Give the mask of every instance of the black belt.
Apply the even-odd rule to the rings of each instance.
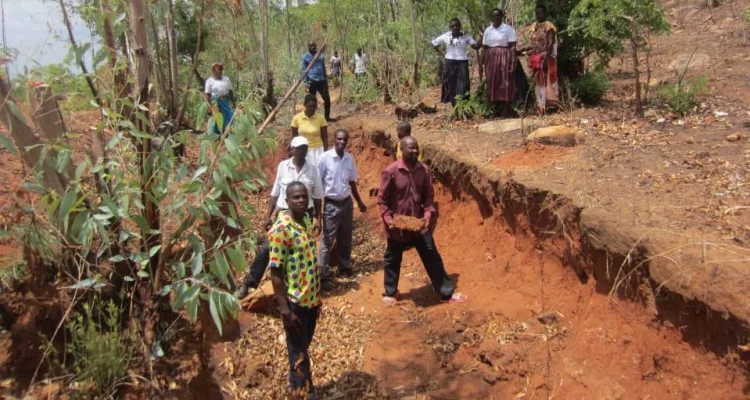
[[[325,201],[328,203],[329,202],[335,204],[343,204],[349,201],[351,201],[351,197],[350,196],[346,198],[341,200],[332,199],[334,198],[325,197]]]

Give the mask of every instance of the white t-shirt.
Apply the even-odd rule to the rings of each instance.
[[[355,69],[355,73],[357,74],[366,72],[366,64],[368,60],[367,55],[363,53],[361,57],[360,55],[355,53],[354,57]]]
[[[468,60],[468,47],[476,43],[476,42],[472,36],[467,34],[457,38],[452,36],[451,31],[439,36],[432,41],[432,45],[437,46],[443,43],[446,47],[445,58],[451,60]]]
[[[223,75],[220,79],[216,80],[213,76],[208,78],[205,83],[205,93],[221,97],[229,94],[232,89],[232,85],[230,79]]]
[[[507,47],[511,43],[517,42],[516,32],[512,27],[504,23],[496,28],[492,25],[488,26],[484,32],[483,41],[483,45],[490,47]]]

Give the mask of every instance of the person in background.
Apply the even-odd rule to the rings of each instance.
[[[419,145],[415,138],[408,136],[401,139],[402,159],[391,164],[382,171],[378,197],[378,201],[387,236],[387,245],[384,256],[385,268],[383,305],[387,307],[395,305],[397,301],[400,272],[403,252],[412,246],[416,248],[434,289],[444,302],[459,303],[467,301],[467,295],[454,291],[454,284],[445,271],[444,265],[429,228],[431,219],[437,216],[433,201],[434,193],[430,168],[418,161]],[[422,229],[418,232],[405,231],[395,227],[394,218],[401,215],[422,219]]]
[[[334,139],[334,148],[325,152],[318,163],[319,174],[322,181],[325,200],[323,215],[323,237],[321,243],[319,260],[321,265],[324,282],[328,280],[328,271],[329,253],[335,241],[338,252],[338,267],[340,275],[350,276],[352,272],[351,259],[353,232],[353,207],[352,196],[356,201],[360,212],[365,213],[367,209],[360,196],[357,187],[358,172],[352,155],[346,151],[349,139],[349,133],[344,129],[340,129],[335,132]]]
[[[401,121],[397,126],[397,133],[398,139],[395,151],[391,151],[395,160],[399,160],[402,158],[401,145],[401,140],[406,137],[411,136],[412,127],[410,123],[405,121]],[[423,161],[423,156],[422,149],[420,146],[418,156],[418,161],[421,162]]]
[[[504,12],[497,7],[491,14],[492,24],[486,28],[483,36],[484,56],[484,68],[490,100],[493,106],[493,113],[495,117],[507,118],[510,114],[510,105],[515,97],[515,89],[516,45],[517,39],[515,30],[510,26],[504,23]]]
[[[316,112],[318,107],[317,98],[312,94],[307,94],[304,100],[304,110],[293,117],[290,125],[293,138],[301,135],[307,139],[309,144],[309,150],[307,154],[307,159],[310,165],[317,166],[320,157],[328,148],[328,144],[327,121],[323,116]]]
[[[364,53],[362,48],[360,46],[355,54],[353,61],[355,78],[358,80],[364,77],[367,73],[367,64],[369,63],[368,56]]]
[[[444,103],[450,103],[455,106],[456,98],[468,96],[470,89],[470,77],[468,49],[470,47],[476,49],[480,49],[482,37],[478,43],[471,35],[462,32],[462,24],[458,18],[455,18],[450,21],[450,31],[439,36],[431,42],[439,56],[444,56],[445,60],[443,71],[443,82],[441,92],[441,101]],[[441,43],[446,49],[444,53],[440,47]]]
[[[331,122],[332,120],[330,116],[331,104],[324,56],[322,53],[313,66],[304,78],[304,82],[307,87],[310,95],[316,96],[319,92],[324,102],[324,115],[326,121]],[[308,52],[303,55],[301,68],[304,73],[308,66],[311,63],[317,52],[317,47],[316,42],[312,41],[308,43]]]
[[[535,88],[535,95],[538,113],[543,114],[550,110],[557,108],[559,98],[558,69],[557,61],[558,55],[557,28],[552,22],[547,21],[547,8],[543,5],[537,5],[535,9],[536,22],[532,24],[526,33],[528,37],[529,44],[518,51],[528,54],[530,68],[532,72]]]
[[[269,265],[275,300],[278,305],[285,331],[288,355],[291,398],[318,399],[312,380],[311,364],[309,348],[313,339],[322,303],[320,290],[321,286],[320,270],[315,255],[315,235],[307,212],[309,200],[306,185],[295,180],[285,188],[290,210],[281,212],[268,234],[271,252]]]
[[[332,76],[334,84],[334,87],[338,87],[339,83],[342,73],[342,63],[341,59],[338,54],[338,50],[336,50],[330,60],[332,69]]]
[[[293,182],[300,182],[306,187],[310,197],[307,209],[308,217],[315,222],[312,226],[315,231],[319,233],[321,229],[321,212],[323,193],[323,187],[317,167],[305,160],[308,150],[308,142],[305,137],[297,136],[291,141],[291,158],[283,161],[278,165],[274,184],[271,191],[269,202],[269,208],[264,227],[267,232],[271,227],[275,216],[278,212],[288,210],[290,206],[286,194],[287,187]],[[270,256],[270,244],[266,239],[256,251],[256,255],[242,282],[235,292],[235,296],[241,300],[258,287],[268,265]]]
[[[213,116],[213,120],[209,128],[209,132],[216,134],[222,134],[232,121],[235,102],[233,90],[231,82],[228,77],[223,75],[224,66],[217,62],[211,65],[212,76],[205,81],[205,88],[204,93],[209,106],[209,114]]]

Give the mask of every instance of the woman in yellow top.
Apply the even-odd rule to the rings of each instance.
[[[327,121],[322,115],[316,112],[318,106],[316,95],[308,94],[304,100],[304,111],[299,113],[293,117],[291,124],[292,136],[293,138],[300,135],[306,138],[309,143],[308,151],[306,161],[310,163],[313,167],[317,168],[319,159],[328,147]]]
[[[397,131],[398,141],[396,145],[396,149],[394,153],[393,153],[396,160],[402,159],[402,154],[400,146],[400,140],[407,136],[411,136],[411,132],[412,128],[409,122],[400,122],[397,127]],[[418,161],[423,162],[423,154],[421,145],[418,150]]]

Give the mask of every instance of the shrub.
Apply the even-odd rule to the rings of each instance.
[[[671,112],[681,116],[684,116],[693,111],[697,104],[696,97],[704,92],[706,83],[705,76],[691,81],[687,81],[681,77],[677,82],[665,85],[659,90],[659,96],[668,106]]]
[[[119,381],[127,377],[127,371],[135,349],[133,344],[124,335],[120,324],[121,309],[111,300],[106,303],[106,307],[102,307],[98,300],[94,300],[91,304],[84,305],[84,311],[71,320],[68,326],[71,336],[66,351],[73,359],[73,365],[75,376],[74,380],[83,384],[91,389],[91,394],[108,397],[113,395]],[[95,310],[104,309],[99,316]]]
[[[594,71],[592,72],[588,72],[577,78],[570,81],[570,88],[573,95],[577,100],[587,105],[596,104],[600,102],[610,87],[610,83],[609,79],[605,73],[600,71]]]
[[[467,120],[476,115],[483,116],[487,116],[491,114],[492,108],[488,95],[487,87],[485,82],[482,82],[478,88],[467,97],[463,98],[459,96],[453,109],[453,118],[460,120]]]

